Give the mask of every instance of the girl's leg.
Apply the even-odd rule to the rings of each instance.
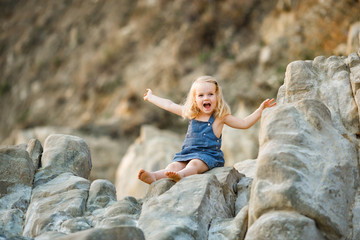
[[[168,165],[165,169],[153,172],[149,172],[142,169],[139,171],[138,175],[138,179],[139,179],[144,182],[150,184],[155,181],[163,178],[167,178],[167,177],[164,172],[173,171],[177,172],[185,168],[188,162],[172,162],[172,163]]]
[[[206,163],[199,159],[192,159],[186,166],[186,167],[179,171],[166,171],[165,174],[167,177],[171,178],[177,182],[178,181],[182,178],[188,176],[196,174],[199,174],[207,171],[209,168]]]

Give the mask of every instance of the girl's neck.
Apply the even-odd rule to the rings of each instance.
[[[213,112],[209,114],[204,113],[200,112],[202,113],[199,113],[197,117],[196,116],[195,120],[200,121],[204,121],[204,122],[208,121],[213,113]]]

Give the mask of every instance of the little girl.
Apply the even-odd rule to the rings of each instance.
[[[181,151],[175,155],[172,163],[168,165],[165,169],[153,172],[149,172],[142,169],[139,171],[138,178],[142,181],[149,184],[157,180],[164,178],[170,178],[177,182],[182,178],[190,175],[203,173],[213,168],[224,166],[223,152],[221,150],[221,136],[224,124],[237,129],[246,129],[252,126],[259,120],[264,109],[275,105],[274,99],[268,99],[261,103],[260,107],[250,115],[244,119],[237,118],[231,115],[229,107],[223,98],[221,89],[217,81],[212,76],[201,76],[192,85],[184,105],[179,105],[167,99],[161,98],[153,94],[151,90],[147,88],[147,93],[144,94],[144,100],[152,103],[163,109],[183,117],[190,119],[187,134]]]

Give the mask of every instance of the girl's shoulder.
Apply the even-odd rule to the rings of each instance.
[[[231,116],[231,114],[228,114],[222,117],[216,116],[214,122],[223,123],[224,124],[227,118]]]

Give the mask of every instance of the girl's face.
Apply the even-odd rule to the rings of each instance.
[[[208,114],[212,114],[216,107],[217,101],[216,89],[216,85],[212,83],[204,82],[200,83],[199,83],[195,90],[195,99],[197,107],[199,108],[202,113]]]

